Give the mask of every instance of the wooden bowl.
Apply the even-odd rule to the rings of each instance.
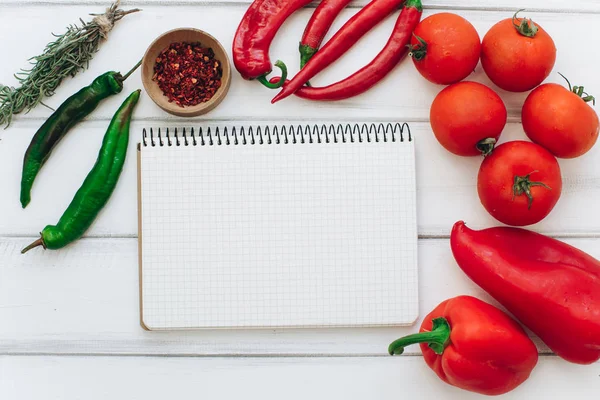
[[[181,28],[166,32],[157,38],[149,47],[144,56],[141,67],[142,82],[147,93],[158,106],[165,111],[171,114],[183,117],[193,117],[207,113],[216,107],[224,98],[228,92],[231,80],[231,65],[223,46],[212,36],[205,32],[194,28]],[[200,42],[202,46],[212,48],[215,55],[215,59],[221,62],[222,70],[222,78],[220,87],[209,101],[193,106],[182,107],[173,102],[169,102],[167,97],[163,93],[156,82],[152,80],[154,73],[154,68],[156,60],[160,53],[171,44],[177,42]]]

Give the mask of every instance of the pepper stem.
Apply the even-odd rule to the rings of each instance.
[[[409,55],[411,57],[415,60],[418,61],[422,60],[425,57],[427,53],[427,44],[424,39],[418,36],[413,33],[413,35],[417,40],[420,43],[415,45],[409,44],[407,44],[407,48],[408,47],[410,52]]]
[[[40,246],[46,247],[42,238],[41,237],[26,247],[21,251],[21,254],[25,254],[28,251],[36,247]]]
[[[450,338],[451,328],[446,318],[442,317],[432,319],[432,330],[429,332],[423,332],[406,336],[396,340],[389,345],[388,351],[390,355],[399,355],[403,353],[406,346],[419,343],[428,343],[428,345],[436,354],[441,355],[450,343]]]
[[[141,65],[142,61],[141,59],[136,65],[121,78],[121,81],[124,81]]]
[[[421,10],[423,9],[421,0],[406,0],[405,4],[404,5],[405,8],[415,8],[419,11],[423,11]]]
[[[518,13],[526,9],[519,9],[514,15],[512,19],[513,25],[520,34],[524,36],[534,38],[538,31],[538,28],[531,19],[524,18],[519,21],[517,17]]]
[[[494,138],[487,138],[480,141],[476,144],[476,148],[481,152],[484,157],[489,155],[493,150],[497,142],[498,141]]]
[[[301,44],[299,45],[300,59],[300,68],[302,69],[310,59],[318,50],[317,48],[314,48],[308,45]]]
[[[277,89],[283,86],[287,78],[287,68],[285,64],[281,60],[277,60],[274,65],[281,69],[281,76],[278,82],[272,83],[267,80],[266,76],[267,74],[258,77],[257,80],[261,83],[266,87],[272,89]]]
[[[514,179],[513,190],[513,201],[515,197],[524,194],[528,197],[528,209],[530,209],[532,205],[534,199],[531,193],[531,187],[537,186],[541,186],[549,190],[553,190],[549,186],[542,182],[534,181],[530,181],[530,175],[539,171],[534,171],[522,177],[517,175],[516,175]]]
[[[558,73],[567,83],[569,87],[569,90],[577,95],[582,98],[583,101],[587,103],[591,101],[594,106],[595,104],[595,97],[591,95],[584,91],[584,87],[582,86],[574,86],[572,87],[570,82],[564,75],[559,72]]]

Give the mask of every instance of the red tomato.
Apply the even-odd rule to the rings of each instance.
[[[525,132],[532,141],[544,147],[558,157],[565,158],[572,158],[580,156],[590,150],[597,141],[599,132],[599,122],[598,115],[580,96],[560,85],[551,83],[542,85],[532,91],[527,98],[522,109],[522,121]]]
[[[485,158],[480,168],[478,176],[478,193],[482,204],[489,213],[500,222],[510,225],[521,226],[537,223],[550,213],[559,199],[562,188],[562,182],[559,164],[554,156],[544,148],[534,143],[522,141],[513,141],[501,145],[495,148],[491,154]]]
[[[438,94],[432,104],[430,111],[430,121],[432,129],[437,139],[448,151],[461,156],[471,156],[489,153],[497,141],[506,123],[507,117],[507,110],[501,99],[493,90],[482,84],[474,82],[460,82],[447,87]]]
[[[430,16],[421,21],[415,30],[411,43],[411,54],[415,65],[420,74],[431,82],[439,84],[449,84],[459,82],[468,76],[475,68],[479,60],[481,44],[479,35],[471,23],[456,14],[448,13],[439,13]]]
[[[499,87],[507,91],[520,92],[530,90],[539,85],[550,73],[555,63],[556,55],[556,47],[551,37],[539,26],[535,24],[531,20],[516,18],[516,13],[513,18],[500,21],[487,32],[482,41],[481,54],[482,66],[488,77]]]

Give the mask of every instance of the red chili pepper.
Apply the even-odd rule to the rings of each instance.
[[[444,382],[462,389],[486,395],[497,395],[510,392],[526,380],[537,363],[538,353],[534,344],[518,323],[496,307],[470,296],[459,296],[442,302],[425,318],[420,328],[420,333],[401,338],[391,343],[388,350],[391,355],[402,354],[406,346],[419,343],[426,363]]]
[[[278,88],[282,86],[287,75],[287,69],[284,63],[279,60],[274,64],[282,70],[282,79],[274,85],[265,78],[272,70],[269,54],[269,49],[272,41],[279,28],[292,13],[310,3],[312,0],[255,0],[247,10],[238,27],[234,38],[232,51],[233,55],[234,65],[243,78],[249,80],[256,79],[268,88]]]
[[[350,0],[323,0],[315,10],[312,15],[305,29],[299,45],[299,50],[301,58],[301,63],[300,67],[303,68],[310,58],[317,52],[321,45],[324,38],[338,14],[346,7]]]
[[[273,98],[272,103],[274,103],[285,98],[299,90],[304,84],[321,71],[339,58],[365,34],[399,6],[405,0],[372,0],[347,22],[342,27],[309,61],[294,78],[284,85],[282,90]]]
[[[389,40],[384,47],[370,63],[352,75],[340,81],[324,87],[303,87],[294,93],[299,97],[311,100],[340,100],[353,97],[366,91],[383,79],[407,54],[409,50],[407,46],[410,42],[412,33],[418,24],[422,13],[421,0],[407,0],[404,8],[401,12]]]
[[[587,254],[565,243],[533,232],[518,228],[498,227],[475,231],[467,228],[462,220],[455,224],[451,234],[451,247],[457,263],[468,276],[505,307],[558,355],[570,362],[587,364],[600,360],[600,262]]]

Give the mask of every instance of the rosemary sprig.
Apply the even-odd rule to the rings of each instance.
[[[68,27],[66,32],[61,35],[54,35],[56,40],[48,44],[41,55],[35,56],[29,60],[32,65],[31,69],[23,69],[15,75],[21,86],[15,88],[0,84],[0,126],[4,125],[9,126],[14,114],[18,114],[25,110],[27,112],[42,102],[43,98],[52,96],[57,88],[65,77],[69,76],[73,77],[80,71],[88,68],[89,62],[98,48],[101,40],[106,39],[114,24],[126,15],[141,10],[135,9],[124,11],[118,8],[120,0],[116,0],[103,14],[89,14],[95,17],[87,23],[80,19],[82,26],[72,25]]]

